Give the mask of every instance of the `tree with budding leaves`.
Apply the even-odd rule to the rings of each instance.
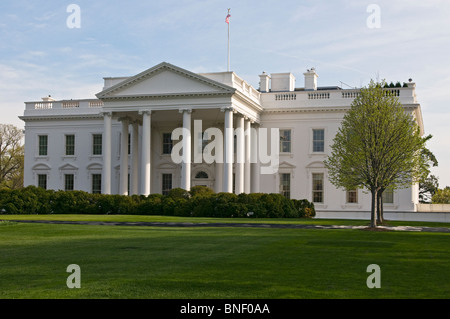
[[[22,144],[23,135],[22,131],[13,125],[7,124],[0,124],[0,187],[15,188],[19,188],[23,186],[23,177],[24,155],[24,148]]]
[[[395,189],[408,187],[422,180],[428,176],[430,163],[424,155],[425,144],[432,136],[422,137],[421,130],[411,112],[407,112],[396,97],[387,89],[383,89],[385,82],[377,83],[372,80],[368,86],[361,89],[357,98],[352,102],[350,110],[346,113],[331,146],[332,153],[324,162],[329,174],[330,181],[339,188],[347,189],[366,188],[371,194],[371,227],[376,227],[378,222],[382,222],[382,193],[387,189]]]

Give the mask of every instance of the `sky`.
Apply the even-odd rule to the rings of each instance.
[[[230,69],[258,89],[259,73],[292,72],[296,78],[296,87],[303,87],[303,72],[312,67],[317,70],[319,86],[340,86],[344,88],[367,86],[371,79],[404,83],[411,78],[416,84],[416,95],[421,106],[426,134],[434,135],[426,146],[436,155],[439,165],[431,170],[439,179],[440,187],[450,186],[450,57],[450,0],[395,0],[385,1],[341,0],[329,1],[315,0],[201,1],[73,0],[0,0],[0,123],[14,125],[23,129],[24,124],[18,117],[23,114],[26,101],[38,101],[49,95],[58,100],[92,98],[103,89],[103,77],[132,76],[162,62],[167,62],[194,72],[218,72],[227,70],[227,52],[228,30],[225,18],[230,7]]]

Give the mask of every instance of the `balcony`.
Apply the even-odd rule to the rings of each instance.
[[[342,89],[337,88],[333,89],[322,89],[311,91],[303,91],[275,92],[261,93],[261,103],[265,109],[296,108],[319,107],[341,107],[350,106],[353,101],[360,93],[360,89]],[[408,86],[410,87],[392,88],[386,88],[384,90],[396,96],[402,104],[416,104],[417,102],[415,94],[415,85]]]
[[[103,101],[96,99],[72,100],[63,100],[57,101],[46,98],[44,101],[25,102],[26,107],[25,108],[24,116],[50,116],[67,115],[71,116],[75,115],[79,116],[84,114],[89,115],[99,114],[103,106]]]

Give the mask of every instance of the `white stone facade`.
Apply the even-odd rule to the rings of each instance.
[[[205,185],[219,192],[254,192],[281,193],[292,198],[313,200],[317,211],[335,211],[366,212],[370,210],[370,196],[362,190],[348,192],[335,188],[328,180],[323,161],[330,152],[330,146],[345,113],[358,93],[358,89],[342,89],[338,87],[319,87],[317,72],[313,68],[304,73],[304,87],[296,88],[292,73],[260,74],[260,90],[255,89],[233,72],[197,74],[164,62],[132,77],[105,78],[103,91],[97,94],[97,99],[55,101],[49,97],[37,102],[26,102],[25,114],[20,117],[25,123],[25,185],[34,185],[52,189],[69,189],[116,194],[136,194],[165,193],[172,188],[181,187],[186,189],[198,185]],[[264,140],[263,129],[274,129],[280,136],[275,143],[279,155],[276,172],[272,174],[260,174],[265,162],[254,154],[260,154],[259,142],[264,141],[270,154],[271,141]],[[385,209],[395,211],[415,211],[418,203],[418,186],[387,194]],[[420,104],[416,100],[414,83],[410,82],[403,87],[391,88],[407,110],[413,113],[421,128],[423,128]],[[211,163],[195,157],[212,145],[207,128],[219,128],[224,137],[213,141],[223,146],[223,154],[216,153],[223,161]],[[179,142],[190,161],[174,163],[171,150]],[[187,135],[179,140],[171,140],[172,132],[177,128],[183,128]],[[236,127],[253,134],[232,135]],[[203,129],[195,131],[200,120]]]

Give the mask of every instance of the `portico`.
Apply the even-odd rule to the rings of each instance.
[[[245,101],[235,88],[205,77],[187,71],[166,63],[161,64],[126,80],[121,79],[114,85],[115,78],[105,79],[105,83],[112,83],[96,96],[103,101],[103,154],[102,193],[109,194],[114,193],[112,184],[114,171],[119,175],[119,195],[138,194],[147,195],[160,189],[152,190],[152,185],[161,184],[154,180],[168,178],[168,174],[172,174],[172,186],[190,190],[192,183],[192,163],[204,165],[209,168],[208,179],[214,183],[213,189],[217,192],[233,192],[237,194],[251,191],[251,169],[250,156],[252,147],[250,130],[252,123],[256,124],[259,118],[258,105],[246,105]],[[160,146],[153,145],[152,140],[161,138],[161,134],[168,134],[178,127],[182,128],[181,146],[183,159],[180,164],[174,163],[169,153],[162,154]],[[204,147],[211,142],[209,137],[193,130],[192,125],[194,120],[202,122],[202,131],[213,127],[221,130],[222,136],[214,136],[215,154],[215,161],[206,163],[201,156],[199,161],[198,153],[202,153]],[[112,152],[112,130],[113,122],[120,123],[119,167],[114,168],[111,164]],[[160,167],[165,167],[168,173],[158,176],[161,172]],[[167,85],[155,87],[155,83],[162,83]],[[192,149],[200,144],[201,149]],[[154,173],[157,168],[159,173]],[[219,149],[223,146],[223,152]]]

